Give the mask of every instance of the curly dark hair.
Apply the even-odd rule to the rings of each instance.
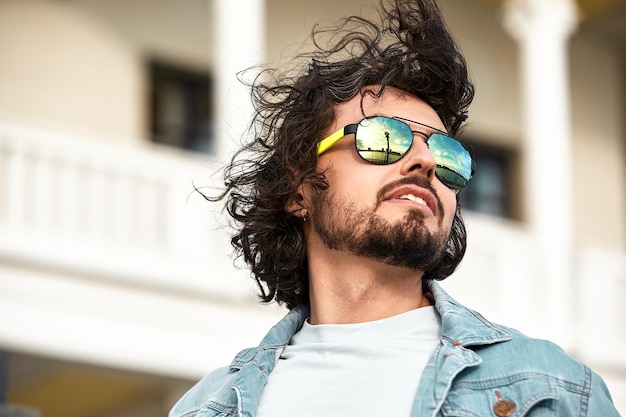
[[[275,300],[291,309],[299,304],[308,302],[308,272],[303,232],[298,218],[284,210],[287,202],[297,198],[299,186],[307,182],[320,191],[329,188],[323,173],[316,171],[317,158],[316,145],[334,121],[334,107],[362,93],[365,86],[378,85],[377,91],[369,94],[381,95],[385,87],[394,87],[422,99],[434,109],[452,136],[457,133],[466,116],[466,111],[473,98],[473,86],[468,77],[466,62],[445,24],[438,6],[434,0],[383,0],[379,8],[380,23],[355,16],[345,18],[335,27],[324,29],[314,27],[311,37],[315,51],[298,56],[291,70],[265,69],[250,84],[255,111],[250,130],[250,140],[241,147],[225,170],[225,192],[211,200],[226,199],[226,209],[234,221],[236,231],[231,240],[236,253],[248,264],[259,287],[261,299],[266,302]],[[424,272],[424,279],[444,279],[454,271],[465,253],[466,234],[458,204],[443,261],[432,269]]]

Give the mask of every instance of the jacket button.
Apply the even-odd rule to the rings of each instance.
[[[499,417],[507,417],[511,416],[514,412],[516,408],[515,403],[511,401],[504,399],[501,395],[499,391],[496,391],[496,395],[499,400],[494,404],[493,409],[494,413]]]

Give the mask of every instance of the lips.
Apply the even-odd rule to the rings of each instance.
[[[413,185],[404,185],[393,189],[384,195],[383,201],[398,202],[405,202],[408,204],[414,204],[426,206],[432,212],[433,216],[437,216],[438,212],[438,208],[436,200],[433,194],[427,189]]]

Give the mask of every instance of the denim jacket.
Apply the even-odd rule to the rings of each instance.
[[[418,417],[452,416],[467,417],[510,416],[554,417],[559,416],[619,417],[606,386],[600,377],[582,364],[570,358],[558,347],[547,341],[532,339],[514,330],[491,323],[475,312],[466,308],[454,300],[436,283],[428,282],[435,301],[435,307],[441,317],[442,333],[440,340],[425,368],[415,396],[411,416]],[[299,306],[288,313],[279,323],[274,326],[257,347],[244,350],[237,355],[229,367],[220,368],[204,378],[178,401],[170,413],[170,417],[254,416],[263,388],[279,354],[292,337],[301,327],[309,312],[308,306]]]

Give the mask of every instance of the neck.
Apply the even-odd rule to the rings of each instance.
[[[430,304],[423,294],[422,287],[422,272],[386,265],[378,262],[342,252],[326,250],[324,256],[309,256],[309,276],[311,315],[310,319],[311,324],[341,324],[373,321],[397,315]]]

